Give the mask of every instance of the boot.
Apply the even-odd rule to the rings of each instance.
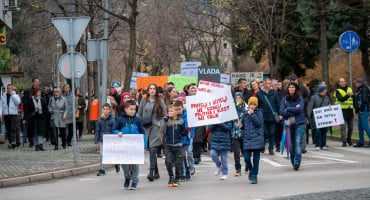
[[[39,151],[45,151],[44,147],[43,149],[43,144],[40,144],[39,147]]]
[[[159,172],[157,167],[155,168],[154,179],[159,179],[160,177]]]
[[[35,151],[39,151],[39,145],[35,145]]]
[[[58,150],[58,145],[55,145],[54,150]]]
[[[150,171],[147,177],[147,178],[150,182],[154,181],[154,175],[153,177],[154,171],[154,169],[150,169]]]

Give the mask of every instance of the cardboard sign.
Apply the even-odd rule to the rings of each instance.
[[[221,72],[220,67],[214,66],[199,66],[198,71],[198,81],[202,81],[200,80],[206,81],[218,83],[220,83],[221,77]]]
[[[149,85],[153,83],[157,85],[159,87],[163,87],[168,81],[168,77],[166,76],[150,76],[146,77],[138,77],[136,78],[137,84],[137,89],[147,89]]]
[[[181,76],[188,76],[197,77],[198,75],[198,67],[201,66],[201,62],[197,61],[193,62],[181,62],[180,67],[181,65]]]
[[[144,164],[144,139],[142,134],[128,134],[121,137],[119,137],[116,135],[103,135],[103,164]]]
[[[229,90],[231,95],[231,86],[229,85],[219,83],[215,83],[206,81],[200,81],[198,85],[198,88],[197,95],[215,94],[220,94],[227,93]]]
[[[224,84],[230,84],[230,74],[221,74],[221,81],[220,82]]]
[[[137,89],[137,83],[136,78],[139,77],[146,77],[150,75],[148,73],[136,72],[132,72],[131,80],[130,84],[130,88]]]
[[[331,106],[327,106],[314,109],[313,110],[314,117],[316,126],[318,128],[322,128],[334,126],[344,124],[344,121],[341,106],[339,105],[333,105]]]
[[[237,83],[240,78],[244,78],[244,79],[248,80],[249,76],[250,78],[250,73],[248,72],[238,72],[236,73],[231,73],[231,84],[233,84],[233,85],[237,84]]]
[[[175,85],[176,90],[180,92],[183,91],[184,86],[189,84],[192,83],[197,83],[198,78],[197,77],[183,76],[169,76],[168,78],[168,82],[173,82]]]

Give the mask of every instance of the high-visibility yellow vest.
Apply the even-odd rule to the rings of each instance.
[[[334,96],[336,99],[335,104],[340,104],[342,109],[349,109],[347,108],[353,109],[354,105],[353,107],[353,98],[351,97],[349,97],[346,101],[342,102],[337,99],[339,98],[336,98],[336,93],[336,92],[334,94]],[[339,89],[335,90],[339,92],[342,97],[346,96],[348,93],[352,93],[352,89],[349,87],[347,87],[347,91],[342,90],[344,89],[338,88]]]

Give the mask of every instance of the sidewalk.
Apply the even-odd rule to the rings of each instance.
[[[44,144],[45,152],[35,151],[35,147],[29,148],[27,143],[24,145],[12,150],[8,149],[8,143],[0,144],[0,188],[3,187],[12,186],[27,183],[56,179],[85,173],[96,172],[99,167],[99,154],[94,144],[94,135],[84,135],[82,141],[77,142],[78,152],[77,159],[78,163],[74,165],[73,150],[71,146],[64,150],[61,146],[57,151],[54,150],[54,146],[49,143],[51,142],[45,142]]]

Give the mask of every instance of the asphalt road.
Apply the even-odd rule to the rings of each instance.
[[[0,189],[0,199],[8,200],[21,199],[34,200],[84,199],[94,200],[103,199],[133,199],[137,200],[168,199],[210,199],[214,200],[221,199],[321,199],[369,199],[370,183],[370,148],[358,148],[349,147],[343,148],[339,142],[329,142],[330,150],[322,151],[315,151],[312,145],[308,145],[308,152],[304,155],[302,165],[298,172],[294,171],[286,158],[286,154],[271,156],[263,154],[261,158],[259,180],[258,185],[250,185],[246,174],[240,177],[234,177],[233,156],[229,153],[229,175],[228,180],[222,181],[213,175],[215,167],[208,154],[203,156],[201,164],[196,165],[196,173],[189,182],[182,182],[180,188],[166,188],[168,178],[163,159],[159,159],[160,174],[162,178],[153,182],[147,182],[146,177],[148,170],[148,158],[146,154],[146,164],[140,167],[140,178],[139,189],[135,191],[123,190],[123,173],[117,174],[114,170],[107,171],[107,175],[103,177],[98,177],[94,174],[73,177],[30,185]],[[360,188],[366,189],[356,190]]]

